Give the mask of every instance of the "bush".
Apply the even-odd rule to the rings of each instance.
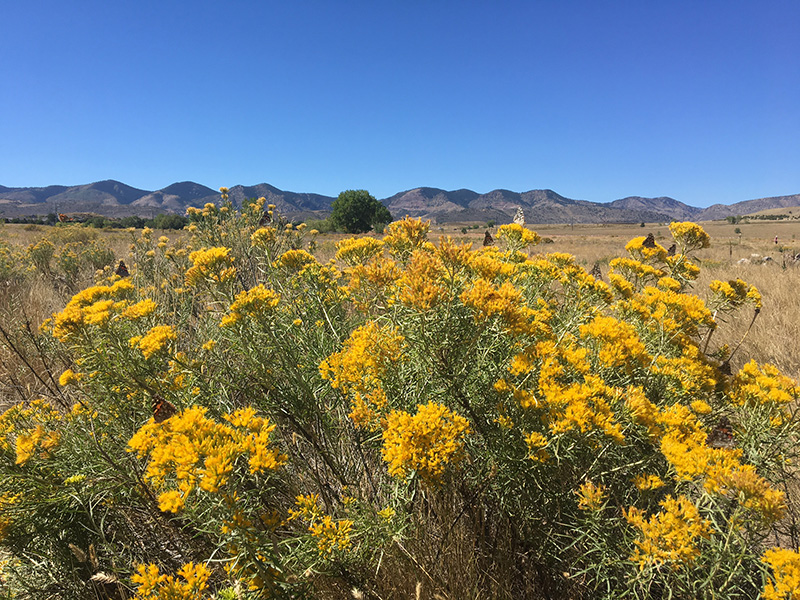
[[[609,286],[590,275],[567,253],[527,254],[540,237],[518,224],[502,226],[497,245],[476,250],[445,237],[431,244],[428,223],[409,218],[388,225],[386,236],[342,239],[333,262],[320,263],[310,251],[307,227],[284,224],[272,208],[266,227],[258,204],[240,213],[228,204],[193,210],[189,244],[177,247],[145,230],[134,240],[132,277],[108,279],[80,292],[46,325],[41,348],[69,359],[50,398],[14,407],[0,417],[0,537],[12,568],[1,584],[67,598],[89,596],[91,576],[100,572],[139,590],[141,597],[180,597],[193,585],[224,597],[340,597],[349,592],[367,597],[413,597],[419,584],[430,597],[561,598],[734,598],[775,597],[792,584],[800,559],[792,549],[766,549],[766,540],[781,539],[788,463],[798,458],[797,385],[771,366],[752,362],[731,375],[729,349],[714,347],[714,330],[732,311],[761,311],[759,291],[740,280],[712,282],[706,303],[690,291],[698,272],[692,255],[710,242],[702,228],[690,223],[672,223],[676,254],[639,236],[626,245],[627,256],[610,261]]]

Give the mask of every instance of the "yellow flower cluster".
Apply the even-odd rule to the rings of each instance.
[[[387,401],[382,380],[390,366],[401,358],[404,340],[391,326],[380,327],[375,321],[354,330],[341,351],[330,356],[319,365],[321,377],[331,382],[331,386],[339,390],[351,400],[351,409],[350,417],[357,426],[375,430],[379,428],[381,415],[385,412]]]
[[[408,217],[390,224],[386,228],[386,234],[382,240],[394,257],[402,261],[407,260],[415,249],[421,248],[425,245],[430,226],[430,222]]]
[[[534,381],[528,374],[538,369],[538,384],[535,390],[515,385],[503,380],[496,382],[495,389],[501,393],[510,392],[523,409],[538,409],[544,411],[541,418],[552,434],[557,435],[573,431],[584,433],[596,430],[618,442],[623,440],[622,427],[615,419],[612,406],[619,402],[621,395],[619,391],[605,384],[601,377],[591,374],[592,368],[588,358],[588,348],[578,346],[573,336],[565,336],[558,345],[552,341],[539,342],[513,358],[508,370],[514,376],[525,376],[525,381]]]
[[[392,411],[388,417],[383,434],[384,445],[382,453],[390,474],[400,478],[406,477],[410,472],[416,472],[426,482],[432,484],[440,480],[448,464],[455,464],[463,457],[465,436],[470,432],[469,422],[443,405],[435,402],[431,402],[425,405],[418,405],[416,414],[412,415],[403,411]]]
[[[273,227],[264,227],[256,230],[251,236],[251,244],[256,247],[267,247],[273,244],[277,241],[277,230]]]
[[[72,369],[68,369],[63,372],[59,378],[59,383],[62,387],[70,385],[76,383],[80,382],[83,378],[83,373],[75,373]]]
[[[477,322],[486,321],[496,316],[501,318],[508,332],[514,334],[540,335],[548,333],[550,329],[547,321],[553,315],[546,309],[535,310],[528,307],[523,299],[521,291],[508,281],[498,287],[485,279],[479,278],[472,285],[459,296],[462,302],[476,311],[475,318]]]
[[[677,244],[681,249],[681,253],[684,254],[694,250],[710,247],[710,237],[700,226],[692,222],[672,222],[669,226],[670,231]]]
[[[378,257],[383,253],[384,242],[375,238],[365,236],[357,238],[347,238],[336,243],[336,259],[342,261],[352,267],[365,264]]]
[[[129,451],[137,453],[140,458],[149,455],[146,477],[157,489],[163,487],[168,476],[173,475],[178,487],[159,494],[159,504],[162,511],[176,512],[183,508],[187,497],[197,487],[209,493],[217,492],[230,478],[236,459],[240,456],[249,456],[249,469],[251,474],[277,469],[288,459],[270,444],[269,434],[276,427],[265,418],[257,417],[253,408],[244,408],[223,417],[230,424],[218,423],[205,417],[207,409],[196,406],[185,410],[161,423],[156,423],[153,418],[135,434],[128,443]]]
[[[633,483],[639,491],[646,491],[658,489],[667,484],[658,476],[653,474],[647,475],[643,474],[634,478]]]
[[[513,254],[503,252],[495,246],[487,246],[469,254],[467,261],[471,269],[480,277],[489,281],[493,281],[499,278],[508,278],[515,274],[520,268],[521,263],[516,258]],[[549,266],[553,266],[549,262],[543,260],[539,263]],[[551,279],[556,279],[555,268],[551,274]],[[529,268],[536,264],[536,261],[528,265]]]
[[[220,327],[229,327],[239,322],[244,318],[248,318],[258,320],[271,313],[278,305],[280,301],[280,295],[272,289],[266,288],[262,283],[248,290],[238,293],[235,300],[230,306],[228,314],[223,317],[220,323]]]
[[[52,327],[52,333],[59,341],[66,342],[71,340],[89,326],[102,326],[109,322],[112,316],[127,307],[127,300],[133,296],[134,287],[129,279],[122,279],[110,286],[99,285],[87,288],[75,295],[61,312],[55,315],[52,320],[47,323]]]
[[[335,550],[347,551],[351,545],[351,533],[353,524],[352,520],[344,519],[336,521],[329,515],[325,514],[319,504],[318,494],[298,495],[295,502],[297,509],[290,509],[288,521],[297,520],[309,521],[308,530],[316,541],[320,556],[329,555]]]
[[[202,209],[195,207],[187,207],[187,214],[192,217],[211,217],[219,214],[220,210],[215,204],[209,202],[205,204]],[[222,197],[225,201],[227,198],[227,188],[219,188],[222,190],[226,190]]]
[[[679,293],[648,286],[639,294],[620,302],[619,306],[625,314],[633,314],[639,317],[642,321],[649,322],[669,333],[680,334],[687,336],[697,336],[700,327],[714,328],[716,325],[711,312],[700,298],[694,295]]]
[[[741,463],[742,449],[711,448],[707,444],[707,431],[689,407],[677,402],[662,411],[642,398],[637,406],[629,404],[636,420],[645,425],[660,441],[661,452],[673,469],[678,480],[692,480],[699,477],[708,493],[723,495],[730,495],[739,499],[741,506],[756,513],[762,521],[770,523],[780,519],[785,508],[785,497],[782,491],[773,489],[764,479],[757,475],[753,466]]]
[[[44,458],[48,457],[53,448],[57,447],[60,437],[59,431],[49,431],[42,425],[36,425],[34,428],[25,432],[18,432],[16,438],[16,464],[21,465],[26,463],[33,456],[38,448],[41,457]]]
[[[578,506],[581,510],[592,511],[597,511],[601,509],[604,503],[607,491],[603,485],[596,485],[591,481],[587,481],[580,485],[576,493],[578,497]]]
[[[717,280],[711,281],[710,286],[712,293],[716,295],[717,301],[721,308],[728,309],[735,309],[740,307],[745,303],[752,303],[755,308],[760,310],[762,306],[762,298],[760,292],[753,286],[748,284],[740,279],[725,282]]]
[[[537,245],[540,241],[540,236],[533,231],[517,223],[503,224],[499,227],[498,237],[505,240],[509,248],[513,250],[520,250],[528,247]]]
[[[772,567],[772,579],[766,583],[762,596],[763,600],[800,600],[800,554],[793,550],[773,548],[766,551],[761,561]]]
[[[205,565],[200,564],[196,565],[190,562],[182,567],[177,573],[179,579],[171,575],[161,574],[156,564],[138,565],[136,573],[131,576],[131,581],[139,586],[133,600],[211,600],[212,596],[208,590],[207,582],[211,573]]]
[[[323,517],[310,525],[309,530],[314,538],[316,538],[318,547],[320,554],[330,554],[336,549],[346,551],[351,545],[351,540],[350,536],[353,524],[352,520],[343,520],[334,521],[330,515],[324,515]]]
[[[649,363],[651,359],[632,325],[609,316],[598,315],[589,323],[580,327],[581,336],[587,339],[596,340],[598,348],[597,354],[600,362],[603,366],[611,368],[624,368],[629,371],[637,364],[643,366]]]
[[[62,415],[48,402],[38,398],[27,407],[19,404],[11,407],[0,416],[0,450],[8,450],[13,446],[15,450],[15,462],[19,465],[23,465],[36,455],[41,458],[48,458],[53,449],[59,444],[60,434],[57,430],[58,425],[62,419]]]
[[[418,250],[413,252],[404,274],[399,281],[400,291],[399,297],[401,302],[416,309],[421,312],[427,311],[448,300],[451,295],[445,281],[447,272],[443,264],[435,254],[424,251]]]
[[[642,537],[635,541],[636,548],[630,559],[640,564],[640,568],[650,565],[657,566],[666,563],[676,570],[681,564],[692,563],[701,554],[698,545],[700,540],[709,538],[713,530],[710,522],[701,518],[698,509],[688,498],[681,496],[676,499],[670,495],[660,503],[664,510],[646,519],[642,511],[632,507],[625,514],[627,521],[641,531]]]
[[[295,249],[293,250],[288,250],[279,257],[276,264],[281,267],[294,271],[299,271],[308,265],[319,264],[315,257],[305,250],[299,249]]]
[[[230,255],[230,248],[224,247],[211,247],[192,252],[189,256],[192,266],[186,271],[185,278],[186,284],[195,287],[205,282],[222,283],[232,280],[236,275],[236,269],[233,265],[234,257]]]
[[[376,306],[387,305],[387,298],[395,297],[395,286],[403,274],[396,262],[389,258],[379,257],[365,264],[357,265],[347,269],[349,281],[345,291],[358,307],[365,312]]]
[[[741,368],[734,380],[731,392],[731,401],[738,405],[774,405],[778,407],[784,406],[800,398],[800,387],[792,379],[781,374],[777,368],[769,364],[758,365],[756,361],[752,360]]]
[[[12,513],[12,508],[20,499],[20,494],[13,494],[9,492],[5,492],[0,495],[0,542],[2,542],[6,535],[9,529],[14,524],[14,519]]]
[[[177,339],[177,334],[174,328],[168,325],[160,325],[152,328],[143,336],[136,336],[130,339],[129,343],[131,348],[138,348],[142,353],[146,360],[165,349],[168,343],[173,340]]]
[[[656,282],[665,275],[664,271],[638,260],[620,257],[611,260],[609,264],[610,268],[609,275],[613,274],[622,276],[626,281],[637,284],[640,286],[648,282]],[[614,286],[619,285],[616,280],[610,278]]]
[[[681,356],[673,357],[661,355],[656,357],[655,362],[650,369],[651,373],[661,376],[664,385],[671,395],[682,398],[692,398],[702,394],[707,394],[713,391],[717,383],[715,370],[708,364],[707,360],[698,346],[686,339],[681,348]]]
[[[122,311],[122,317],[127,319],[136,320],[150,316],[157,309],[157,304],[152,299],[148,298],[129,306]]]
[[[647,237],[641,236],[632,239],[624,248],[635,258],[645,261],[654,261],[663,262],[667,256],[667,250],[657,243],[650,247],[643,245]]]

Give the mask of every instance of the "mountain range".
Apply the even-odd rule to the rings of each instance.
[[[772,208],[800,206],[800,194],[749,200],[728,205],[716,204],[707,208],[693,207],[669,197],[648,198],[633,196],[604,203],[566,198],[551,190],[533,190],[522,193],[501,189],[482,194],[466,189],[451,191],[427,187],[421,187],[401,192],[382,200],[396,219],[404,216],[423,217],[437,223],[460,221],[483,221],[510,222],[518,207],[522,207],[527,223],[600,223],[655,222],[677,220],[711,220],[750,213]],[[155,191],[142,190],[114,180],[74,186],[20,187],[15,188],[0,186],[0,217],[10,218],[51,213],[87,213],[110,217],[120,217],[132,215],[151,217],[160,213],[184,213],[187,207],[221,202],[219,192],[195,182],[179,182]],[[330,213],[333,197],[318,194],[284,191],[265,183],[252,186],[237,185],[230,188],[230,199],[238,206],[246,198],[265,197],[268,204],[275,204],[281,213],[294,220],[324,218]]]

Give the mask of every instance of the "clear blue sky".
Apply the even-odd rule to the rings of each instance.
[[[352,1],[96,1],[5,1],[0,9],[0,185],[13,186],[72,185],[112,178],[150,191],[187,179],[214,187],[268,182],[282,189],[335,195],[347,188],[366,188],[379,198],[414,187],[529,190],[547,187],[571,198],[605,202],[630,195],[669,196],[697,206],[800,192],[800,2],[671,0],[502,1],[378,0]]]

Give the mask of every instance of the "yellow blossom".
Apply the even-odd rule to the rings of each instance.
[[[158,306],[152,299],[147,298],[135,304],[129,306],[121,312],[121,317],[134,320],[146,317],[152,314]]]
[[[158,567],[153,564],[137,566],[137,572],[131,576],[132,582],[138,585],[134,600],[205,600],[209,598],[207,581],[211,574],[207,567],[201,564],[187,563],[177,573],[178,577],[161,574]]]
[[[643,568],[649,564],[659,565],[666,562],[676,569],[682,564],[693,562],[700,553],[698,545],[699,541],[710,536],[712,532],[712,527],[709,521],[702,519],[697,508],[688,498],[681,496],[676,499],[670,496],[660,503],[664,510],[646,519],[641,511],[631,507],[625,514],[627,521],[641,531],[641,537],[635,541],[636,548],[631,558]]]
[[[131,338],[130,343],[131,347],[135,347],[142,351],[142,353],[146,359],[163,350],[170,341],[177,339],[177,334],[172,326],[164,325],[152,327],[144,336]]]
[[[448,464],[455,464],[463,457],[464,437],[471,431],[467,420],[440,404],[432,402],[426,405],[418,405],[416,414],[412,415],[403,411],[392,411],[388,417],[383,434],[384,445],[382,452],[384,460],[388,463],[390,475],[402,478],[412,471],[418,473],[426,483],[434,483],[440,480]]]
[[[596,511],[602,508],[607,492],[603,485],[595,485],[592,481],[587,481],[580,485],[576,493],[579,499],[578,506],[581,510]]]
[[[337,260],[340,260],[351,266],[366,263],[382,254],[383,250],[384,242],[375,238],[369,237],[361,237],[357,238],[347,238],[336,243],[337,250],[336,255]]]
[[[643,491],[654,490],[662,487],[667,484],[657,475],[651,474],[647,475],[641,475],[634,478],[634,484],[638,490]]]
[[[540,242],[540,238],[537,233],[517,223],[503,224],[499,227],[498,237],[505,240],[511,250],[518,250],[536,245]]]
[[[212,247],[195,251],[190,254],[189,258],[193,266],[188,269],[185,276],[186,284],[190,286],[197,286],[204,282],[223,283],[234,278],[236,274],[236,269],[233,265],[234,257],[230,256],[230,249],[225,247]]]
[[[762,562],[770,566],[772,570],[772,577],[766,584],[762,596],[763,600],[800,600],[800,554],[794,550],[777,548],[771,548],[765,552],[762,558]]]
[[[70,369],[65,370],[59,378],[59,385],[66,386],[71,384],[80,382],[83,378],[83,374],[79,373],[75,373]]]
[[[688,251],[710,247],[710,238],[700,225],[690,222],[672,222],[669,227],[674,239],[685,255]]]
[[[415,249],[422,248],[427,240],[427,235],[430,228],[430,221],[424,221],[417,219],[407,217],[401,220],[391,223],[386,228],[386,234],[383,239],[384,242],[393,256],[402,261],[407,260]]]

